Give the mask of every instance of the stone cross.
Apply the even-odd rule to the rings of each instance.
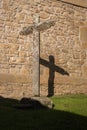
[[[32,91],[34,96],[40,96],[40,65],[39,61],[40,57],[40,31],[43,31],[50,28],[52,26],[54,26],[55,22],[50,20],[44,22],[40,22],[40,18],[38,14],[37,13],[34,17],[34,24],[32,24],[32,25],[28,27],[24,27],[22,31],[21,30],[20,35],[28,35],[32,33],[33,33],[33,75],[32,80],[33,78],[32,85]]]

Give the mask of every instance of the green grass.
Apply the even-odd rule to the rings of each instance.
[[[84,116],[87,116],[87,95],[68,95],[66,96],[52,97],[52,99],[55,105],[55,109],[57,110],[60,110],[69,112],[77,114]]]
[[[0,130],[87,130],[87,95],[72,95],[70,96],[65,96],[53,97],[51,98],[54,103],[55,106],[53,110],[46,109],[34,110],[36,109],[30,110],[32,109],[26,110],[21,110],[13,108],[12,109],[12,105],[18,102],[19,101],[8,99],[6,99],[0,100]]]

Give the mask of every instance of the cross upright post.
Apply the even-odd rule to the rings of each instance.
[[[34,96],[40,96],[40,66],[39,62],[40,54],[40,31],[35,29],[33,31],[33,65],[32,70],[33,68],[33,73],[32,82],[33,80],[32,85],[32,91]],[[34,16],[34,20],[36,25],[40,22],[40,18],[38,14]]]

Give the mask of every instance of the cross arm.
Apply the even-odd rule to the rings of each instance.
[[[50,20],[42,22],[35,24],[30,25],[32,26],[24,27],[22,30],[22,32],[21,30],[19,34],[22,35],[28,35],[32,33],[33,33],[33,29],[36,29],[38,31],[43,31],[50,28],[50,27],[55,25],[55,21]]]
[[[35,25],[35,29],[39,31],[43,31],[49,29],[50,27],[55,25],[55,21],[50,20],[46,20],[48,21],[41,22]]]
[[[33,31],[34,25],[32,25],[28,27],[24,27],[22,30],[22,32],[21,30],[19,34],[22,35],[28,35],[32,33],[33,33]]]

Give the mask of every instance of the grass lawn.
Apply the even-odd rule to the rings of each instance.
[[[22,110],[16,109],[11,106],[14,104],[18,102],[16,100],[8,99],[1,98],[0,101],[0,130],[87,130],[87,95],[70,95],[72,96],[67,96],[51,97],[52,100],[55,106],[54,109],[50,110],[51,109],[42,109],[34,110],[36,109],[30,110],[32,109],[26,110]]]

